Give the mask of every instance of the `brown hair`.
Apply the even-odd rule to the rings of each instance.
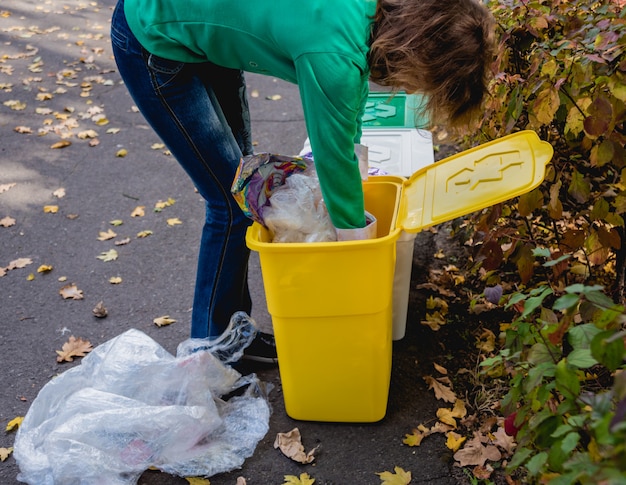
[[[493,59],[495,22],[489,10],[476,0],[379,0],[373,24],[369,56],[370,73],[371,80],[379,85],[425,94],[427,98],[425,109],[432,123],[445,122],[452,127],[468,124],[479,111],[488,88],[490,76],[490,66]]]

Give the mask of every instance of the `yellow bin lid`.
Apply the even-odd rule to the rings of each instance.
[[[534,131],[525,130],[495,140],[464,151],[421,169],[414,173],[403,184],[403,193],[400,204],[397,226],[408,232],[417,232],[425,228],[451,220],[513,198],[533,190],[543,181],[546,166],[553,156],[553,149],[550,144],[540,139]]]

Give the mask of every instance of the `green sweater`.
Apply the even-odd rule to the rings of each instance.
[[[369,70],[366,59],[372,18],[375,12],[376,0],[125,0],[125,11],[130,28],[140,42],[149,52],[164,58],[186,62],[212,62],[221,66],[274,76],[298,84],[302,101],[306,126],[314,157],[324,199],[335,227],[345,229],[365,226],[362,185],[353,146],[361,138],[361,119],[368,93]]]

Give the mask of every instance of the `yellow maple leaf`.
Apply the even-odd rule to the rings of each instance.
[[[403,443],[407,445],[412,447],[416,446],[420,446],[421,442],[427,435],[419,430],[418,429],[414,429],[412,434],[406,434],[404,440],[403,438]]]
[[[40,266],[37,270],[38,273],[44,273],[52,271],[53,267],[50,265],[40,265]]]
[[[105,262],[107,262],[115,260],[118,258],[118,254],[116,250],[115,249],[111,249],[109,250],[101,253],[97,258]]]
[[[0,461],[3,462],[6,460],[13,451],[13,448],[11,447],[9,448],[0,448]]]
[[[131,216],[132,217],[143,217],[145,214],[145,206],[138,206],[132,211]]]
[[[180,219],[176,218],[171,218],[166,220],[169,227],[170,226],[178,225],[182,224],[182,220],[181,222]]]
[[[122,282],[122,278],[118,276],[114,277],[110,277],[108,281],[112,284],[119,284]]]
[[[455,453],[466,440],[466,437],[460,435],[452,431],[446,434],[447,437],[446,444],[447,447]]]
[[[394,473],[387,471],[381,473],[377,473],[381,480],[381,485],[408,485],[411,481],[411,472],[407,472],[400,467],[395,466],[394,469]]]
[[[17,429],[22,423],[24,419],[24,417],[22,416],[18,416],[8,422],[7,426],[5,431],[9,432]]]
[[[153,234],[154,233],[150,230],[145,230],[138,233],[137,232],[137,237],[140,238],[144,238],[149,236]]]
[[[189,483],[191,485],[210,485],[210,481],[208,479],[200,477],[185,477],[185,478]]]
[[[124,148],[121,149],[117,151],[115,156],[119,158],[123,158],[124,157],[128,154],[128,150]]]
[[[27,281],[33,281],[35,279],[35,275],[32,273],[31,273],[26,277]]]
[[[115,219],[117,220],[113,220],[109,221],[110,224],[114,226],[119,226],[123,224],[123,221],[119,219]]]
[[[171,318],[170,317],[169,315],[165,315],[154,319],[153,321],[156,325],[160,327],[164,326],[169,325],[176,322],[176,320]]]
[[[104,241],[112,239],[116,237],[118,235],[111,229],[106,230],[108,231],[101,231],[99,232],[99,236],[97,239],[100,241]]]
[[[43,207],[44,214],[45,213],[51,213],[53,214],[58,212],[59,208],[58,206],[54,205],[47,205]]]
[[[315,479],[309,476],[308,473],[302,473],[299,477],[292,475],[285,475],[284,477],[285,481],[282,485],[314,485]]]
[[[62,361],[72,362],[74,357],[82,357],[92,350],[94,350],[90,342],[81,338],[75,338],[72,334],[69,338],[67,342],[63,344],[61,351],[57,350],[57,362],[64,362]]]
[[[436,414],[439,420],[444,423],[456,428],[456,418],[460,418],[464,417],[467,413],[466,409],[465,404],[462,400],[456,399],[453,409],[445,408],[439,408]]]

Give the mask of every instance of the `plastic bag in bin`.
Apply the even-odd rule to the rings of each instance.
[[[268,431],[270,408],[262,385],[254,374],[245,377],[219,359],[236,360],[257,333],[252,319],[242,312],[234,314],[225,335],[213,342],[202,339],[190,339],[180,344],[175,357],[142,332],[132,329],[95,348],[79,365],[64,372],[45,385],[33,403],[18,431],[14,445],[14,456],[20,469],[18,480],[34,485],[134,485],[145,470],[151,467],[179,476],[210,476],[240,467]]]
[[[249,155],[242,158],[238,167],[231,189],[232,194],[240,207],[246,215],[255,221],[265,226],[263,211],[270,203],[269,199],[276,189],[284,184],[286,178],[292,174],[305,171],[311,162],[301,157],[290,157],[266,153],[262,153],[254,155]]]

